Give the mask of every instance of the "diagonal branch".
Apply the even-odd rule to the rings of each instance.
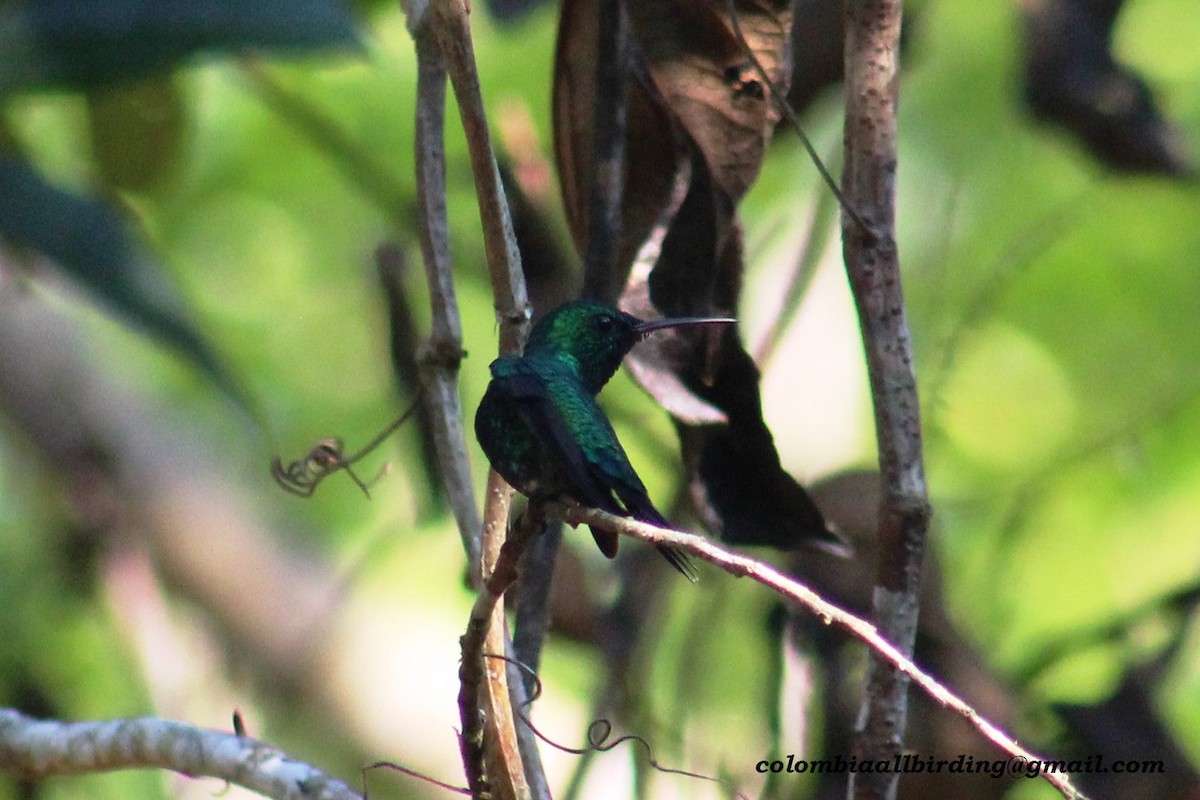
[[[838,625],[866,644],[874,656],[915,683],[937,702],[961,715],[986,738],[1011,756],[1026,763],[1044,761],[1041,757],[1022,747],[999,727],[985,718],[957,694],[917,666],[910,657],[889,641],[876,626],[828,601],[807,586],[764,563],[728,550],[701,536],[659,527],[602,511],[559,502],[545,503],[545,512],[571,525],[588,524],[657,545],[667,545],[709,562],[736,577],[748,577],[815,613],[824,623]],[[1041,775],[1069,800],[1087,800],[1065,774],[1043,771]]]

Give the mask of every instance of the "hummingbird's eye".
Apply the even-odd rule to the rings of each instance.
[[[615,318],[609,314],[602,314],[596,318],[595,324],[598,331],[603,332],[611,331],[615,326],[616,322]]]

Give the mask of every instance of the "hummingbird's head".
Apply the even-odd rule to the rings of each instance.
[[[545,315],[533,328],[526,347],[526,355],[548,355],[571,361],[590,391],[597,393],[616,372],[624,358],[636,343],[652,332],[663,328],[699,324],[719,324],[735,322],[730,318],[689,318],[667,319],[646,322],[607,304],[589,300],[579,300],[562,305]]]

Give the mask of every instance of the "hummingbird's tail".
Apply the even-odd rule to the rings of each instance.
[[[691,558],[685,553],[669,546],[661,545],[657,549],[672,566],[691,582],[698,582],[698,572]],[[601,552],[608,558],[614,558],[618,552],[619,536],[613,532],[589,526],[591,532]],[[669,526],[664,520],[661,524],[665,527]]]
[[[665,545],[659,545],[657,548],[667,561],[686,578],[693,583],[698,582],[698,573],[694,563],[690,557],[685,553],[681,551]]]

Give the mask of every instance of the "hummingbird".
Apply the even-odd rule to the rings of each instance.
[[[491,380],[475,416],[476,437],[492,466],[513,488],[534,500],[568,495],[582,504],[666,528],[671,525],[655,507],[596,397],[634,345],[655,331],[672,327],[734,323],[732,318],[704,317],[644,321],[601,302],[580,299],[555,308],[533,326],[523,356],[501,356],[490,364]],[[618,535],[592,526],[591,532],[601,552],[611,560],[618,552]],[[685,554],[664,545],[658,549],[675,568],[694,581],[693,569]]]

